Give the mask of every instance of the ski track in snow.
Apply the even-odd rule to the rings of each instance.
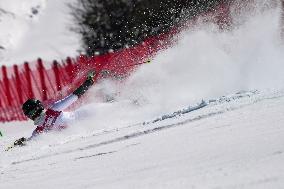
[[[35,176],[41,179],[42,172],[46,172],[49,177],[58,176],[58,168],[69,164],[71,170],[77,170],[76,166],[84,166],[79,170],[84,170],[88,173],[87,167],[96,161],[99,167],[97,171],[103,172],[101,178],[91,178],[83,188],[92,188],[96,186],[103,188],[113,188],[119,182],[119,188],[133,188],[128,184],[132,183],[139,188],[151,188],[148,183],[155,183],[152,188],[171,188],[173,186],[180,186],[176,188],[188,188],[190,183],[198,188],[267,188],[279,188],[283,180],[280,167],[276,170],[274,164],[283,157],[284,149],[277,140],[283,132],[283,128],[275,126],[270,130],[263,126],[247,128],[245,132],[241,127],[233,132],[238,143],[230,142],[232,149],[224,150],[233,153],[222,154],[225,138],[230,137],[231,121],[235,120],[234,116],[243,112],[249,114],[241,116],[250,120],[250,112],[258,112],[254,109],[261,107],[265,110],[267,106],[284,102],[284,92],[264,94],[257,91],[239,94],[208,101],[208,105],[198,110],[153,123],[144,124],[150,120],[125,127],[112,129],[73,138],[60,143],[39,147],[37,142],[22,148],[15,148],[1,155],[2,157],[0,176],[7,183],[3,185],[9,187],[22,183],[21,179],[27,174],[31,177]],[[182,150],[184,145],[189,147],[186,154],[175,150],[172,158],[160,159],[144,159],[144,154],[136,154],[137,150],[153,140],[161,145],[166,138],[162,138],[166,134],[176,136],[184,131],[193,133],[187,136],[191,137],[187,144],[180,144],[178,148]],[[140,160],[138,165],[122,168],[125,163],[117,164],[116,160],[123,161],[124,154],[130,155],[130,162],[134,163],[135,155]],[[151,177],[141,177],[141,182],[134,183],[136,176],[149,172]],[[180,176],[174,180],[164,174],[174,175],[173,169],[178,171]],[[83,185],[70,180],[74,185],[68,185],[68,188],[77,188]],[[153,182],[156,175],[160,173],[162,178],[170,179]],[[189,170],[194,170],[194,174],[190,172],[183,173],[184,167],[190,164]],[[262,142],[263,147],[259,148],[253,144],[257,141],[265,141],[269,143]],[[176,144],[175,139],[171,138],[171,142],[166,143],[170,151],[172,143]],[[253,177],[246,177],[244,170],[254,175]],[[87,179],[89,174],[83,173],[80,179]],[[191,143],[199,139],[201,143],[196,146]],[[51,186],[48,182],[44,182],[43,189]],[[274,145],[269,145],[271,138],[275,138]],[[267,170],[267,174],[256,174],[264,171],[263,166]],[[63,183],[61,179],[53,180],[54,183]],[[113,168],[103,168],[106,162]],[[142,148],[142,152],[147,154],[149,149]],[[218,139],[213,135],[221,131],[222,135],[218,135]],[[123,174],[115,176],[116,169]],[[267,144],[271,149],[262,150]],[[25,183],[24,188],[28,187],[35,188]],[[214,138],[212,147],[209,141],[213,138]],[[217,120],[220,124],[210,124]],[[67,166],[63,173],[68,174]],[[210,149],[215,146],[221,150]],[[203,151],[206,144],[210,147]],[[158,184],[162,183],[169,183],[165,186]],[[244,138],[247,143],[240,143]],[[187,180],[182,176],[187,174]],[[243,133],[238,137],[237,132]],[[227,115],[230,119],[223,119]],[[206,182],[200,182],[204,178]],[[242,146],[247,145],[255,148]],[[163,149],[160,153],[165,153]],[[108,174],[113,175],[108,178]],[[17,178],[12,182],[12,178]],[[142,185],[142,180],[146,185]]]
[[[49,145],[47,148],[56,150],[58,146],[63,146],[69,143],[79,142],[82,140],[89,139],[95,137],[103,137],[108,139],[106,140],[104,139],[100,142],[79,147],[72,149],[64,150],[57,152],[48,152],[47,154],[25,159],[18,161],[12,161],[11,164],[12,165],[20,164],[52,157],[61,155],[65,155],[76,152],[81,151],[87,150],[98,147],[128,140],[146,135],[164,130],[173,128],[183,126],[189,123],[212,117],[221,114],[243,108],[262,101],[271,99],[280,98],[284,96],[282,93],[277,93],[269,95],[262,95],[257,91],[252,92],[248,92],[240,93],[230,96],[226,97],[225,96],[215,100],[209,100],[207,105],[199,109],[189,112],[182,114],[178,114],[174,113],[168,115],[175,115],[171,117],[164,120],[160,118],[156,118],[151,121],[145,121],[141,123],[138,123],[124,127],[107,130],[87,136],[81,136],[77,138],[70,140],[65,141],[64,143],[58,144]],[[79,159],[104,155],[110,154],[116,151],[110,151],[112,152],[100,153],[94,155],[76,158],[75,159]],[[22,148],[15,148],[11,150],[22,150]],[[112,134],[114,136],[106,136]],[[181,110],[176,112],[183,112]]]

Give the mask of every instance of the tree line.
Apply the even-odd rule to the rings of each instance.
[[[201,12],[211,8],[222,0],[106,0],[79,0],[74,4],[70,4],[72,12],[76,25],[73,29],[81,35],[82,41],[82,47],[87,55],[102,54],[113,50],[115,51],[139,43],[149,36],[153,36],[168,31],[173,26],[185,18],[188,19],[200,13]]]

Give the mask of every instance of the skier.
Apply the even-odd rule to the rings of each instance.
[[[39,100],[33,99],[29,99],[22,105],[22,109],[25,115],[30,119],[34,121],[34,125],[37,126],[30,137],[28,138],[23,137],[15,141],[12,147],[17,146],[21,146],[25,145],[27,141],[29,141],[40,134],[52,130],[59,130],[63,129],[67,127],[67,123],[75,119],[74,113],[70,112],[65,112],[63,111],[72,104],[79,98],[93,85],[95,73],[92,70],[88,75],[84,83],[79,87],[71,94],[63,99],[56,102],[49,108],[45,110],[42,104]]]

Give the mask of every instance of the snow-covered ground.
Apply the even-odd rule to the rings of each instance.
[[[21,149],[14,149],[9,152],[1,152],[1,188],[16,188],[20,186],[24,188],[49,188],[53,187],[60,188],[227,188],[282,188],[284,184],[284,168],[283,164],[284,148],[284,130],[282,126],[284,122],[284,93],[267,96],[259,95],[245,96],[239,99],[214,103],[204,108],[182,116],[148,125],[138,124],[122,128],[114,123],[109,129],[88,132],[86,125],[77,124],[75,128],[60,134],[52,134],[45,136],[40,139]],[[20,136],[19,131],[16,136]]]
[[[68,56],[74,56],[78,54],[77,50],[80,49],[80,37],[69,29],[73,27],[72,18],[69,13],[70,11],[66,3],[71,3],[76,0],[0,0],[0,6],[0,65],[22,64],[25,61],[33,61],[40,57],[44,60],[51,61],[55,59],[60,60],[65,58]]]
[[[4,135],[0,141],[1,148],[0,161],[0,188],[129,188],[199,188],[225,189],[264,188],[282,189],[284,185],[284,114],[284,76],[283,72],[284,64],[283,45],[280,41],[279,34],[280,9],[276,9],[251,12],[238,21],[238,16],[234,22],[240,24],[231,30],[221,32],[212,24],[201,24],[195,28],[184,32],[179,38],[179,42],[171,48],[159,53],[150,64],[143,65],[123,86],[106,81],[97,84],[89,93],[89,103],[76,112],[83,116],[63,132],[45,134],[23,148],[15,148],[5,153],[4,149],[16,139],[22,136],[29,136],[33,128],[31,122],[17,122],[1,125],[0,128]],[[200,102],[203,98],[208,105],[193,112],[184,112]],[[101,97],[102,93],[109,96],[116,94],[114,102],[105,103]],[[169,118],[159,121],[154,121],[158,118]]]

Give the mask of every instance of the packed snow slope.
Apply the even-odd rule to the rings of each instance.
[[[74,0],[11,0],[1,0],[0,3],[0,65],[22,64],[25,61],[33,61],[40,57],[45,60],[48,61],[64,59],[68,56],[74,56],[78,54],[77,50],[80,48],[80,38],[76,33],[71,31],[70,28],[74,26],[72,22],[72,18],[70,15],[70,10],[67,4],[76,1]]]
[[[134,125],[123,128],[113,122],[112,129],[82,133],[82,127],[87,130],[86,126],[81,124],[76,125],[81,132],[66,131],[66,132],[47,135],[23,148],[1,153],[1,188],[8,188],[51,188],[178,188],[247,188],[251,189],[282,188],[284,183],[284,173],[283,161],[284,151],[283,142],[284,130],[282,126],[284,122],[284,97],[276,95],[271,98],[262,98],[247,97],[228,103],[213,105],[195,112],[179,117],[147,125]],[[18,132],[15,136],[21,136]]]
[[[284,122],[284,77],[283,70],[284,64],[283,46],[280,41],[279,30],[280,8],[266,9],[261,2],[254,10],[235,17],[233,21],[234,27],[228,31],[221,31],[213,24],[200,22],[196,27],[183,32],[172,47],[161,52],[154,58],[151,64],[142,65],[124,84],[106,80],[96,84],[89,94],[89,103],[75,112],[82,117],[61,133],[52,132],[41,136],[24,147],[4,151],[5,147],[21,136],[29,136],[33,128],[32,123],[12,123],[0,126],[4,135],[1,139],[0,172],[1,188],[85,188],[187,188],[241,189],[246,188],[281,189],[284,185],[284,130],[282,126]],[[196,109],[203,98],[206,106]]]

